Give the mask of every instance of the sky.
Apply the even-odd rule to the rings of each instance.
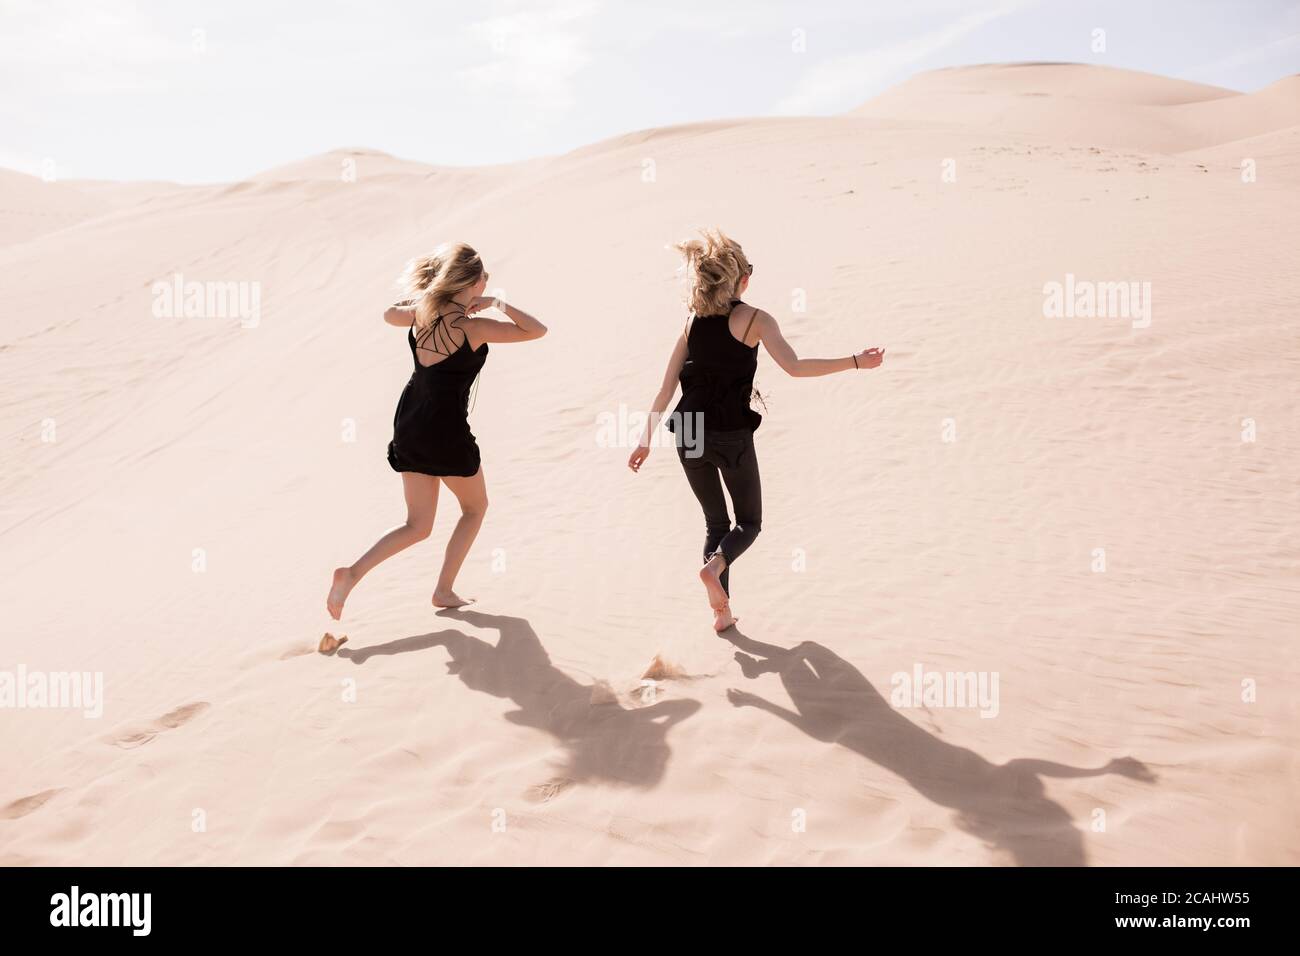
[[[332,149],[361,146],[436,165],[480,165],[551,155],[634,130],[710,119],[775,115],[829,115],[849,109],[918,72],[955,65],[1033,61],[1098,63],[1252,92],[1300,69],[1300,0],[797,0],[606,2],[591,0],[443,2],[200,0],[0,0],[0,165],[38,176],[52,162],[60,179],[165,180],[189,183],[231,181]],[[1096,29],[1104,30],[1105,51],[1093,50]]]

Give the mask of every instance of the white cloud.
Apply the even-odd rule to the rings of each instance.
[[[6,26],[0,37],[0,73],[11,87],[35,81],[56,83],[63,90],[83,95],[165,89],[168,71],[178,62],[192,59],[191,35],[170,36],[157,32],[132,0],[111,0],[92,5],[60,0],[37,4],[28,0],[5,0],[3,14]]]
[[[526,117],[527,122],[539,126],[545,119],[568,112],[576,103],[574,80],[592,61],[589,46],[598,5],[587,0],[572,0],[542,9],[525,9],[493,16],[469,24],[464,31],[471,55],[480,57],[474,64],[456,71],[457,82],[464,93],[484,93],[499,96]]]

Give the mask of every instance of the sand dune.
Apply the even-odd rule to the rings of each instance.
[[[1079,64],[1015,64],[947,69],[918,75],[851,112],[854,116],[1023,134],[1058,143],[1082,143],[1170,153],[1199,149],[1256,136],[1300,123],[1300,76],[1287,77],[1256,93],[1246,94],[1133,71]]]
[[[0,477],[5,668],[103,672],[103,717],[56,709],[0,710],[0,860],[7,864],[291,863],[1276,864],[1300,862],[1296,704],[1300,474],[1296,77],[1250,95],[1091,66],[998,66],[925,74],[844,117],[731,121],[633,133],[561,156],[501,167],[453,170],[350,148],[218,187],[53,185],[7,172],[1,179],[5,313],[0,426],[8,447]],[[626,471],[627,447],[600,447],[598,417],[648,402],[683,316],[669,241],[714,222],[740,239],[757,267],[749,299],[775,314],[802,355],[886,345],[888,362],[876,372],[794,381],[760,358],[765,531],[733,573],[739,632],[715,638],[693,573],[702,523],[670,450],[657,449],[637,477]],[[380,568],[352,595],[341,627],[322,608],[329,572],[401,518],[401,490],[383,455],[410,360],[401,334],[379,320],[404,259],[450,237],[479,247],[497,288],[552,327],[540,343],[492,349],[473,415],[493,505],[460,584],[480,601],[469,613],[434,614],[428,601],[452,511],[444,501],[432,539]],[[1044,317],[1044,283],[1080,280],[1151,282],[1151,319]],[[890,706],[893,675],[923,669],[999,675],[997,716],[966,708]],[[257,285],[257,317],[157,317],[152,284],[175,277]],[[335,656],[315,653],[324,630],[349,637]],[[641,680],[657,655],[664,680]]]
[[[0,247],[25,241],[34,237],[100,216],[112,208],[110,203],[67,184],[49,182],[18,172],[0,169]]]

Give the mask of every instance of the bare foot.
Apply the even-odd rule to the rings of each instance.
[[[444,608],[453,608],[462,607],[474,603],[474,599],[467,600],[460,597],[450,590],[435,590],[432,597],[432,603],[435,607]]]
[[[721,572],[725,566],[720,558],[715,556],[701,567],[699,576],[706,589],[710,606],[716,608],[728,601],[728,596],[721,585],[720,576]]]
[[[346,600],[356,581],[349,568],[338,568],[333,573],[332,585],[327,598],[327,609],[332,618],[339,620]]]
[[[732,616],[729,606],[728,597],[720,582],[720,575],[725,566],[725,560],[715,555],[699,570],[699,576],[706,589],[710,606],[715,613],[714,630],[719,633],[734,625],[737,619]]]

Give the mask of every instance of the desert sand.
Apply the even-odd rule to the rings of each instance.
[[[444,168],[348,148],[223,186],[57,182],[0,173],[0,252],[4,283],[0,581],[4,607],[2,670],[102,672],[103,715],[36,707],[0,709],[0,864],[1250,864],[1300,864],[1297,625],[1300,620],[1300,334],[1300,75],[1248,94],[1103,67],[1026,64],[924,73],[843,116],[730,120],[636,132],[555,157],[478,169]],[[703,522],[670,448],[657,448],[638,476],[627,470],[628,445],[602,441],[602,419],[646,408],[685,314],[671,241],[716,224],[741,241],[757,268],[747,299],[774,314],[801,355],[828,357],[884,345],[885,366],[867,373],[793,380],[762,355],[764,532],[732,572],[738,630],[716,637],[696,574]],[[400,481],[384,460],[394,406],[411,367],[404,335],[380,321],[404,261],[444,240],[468,240],[485,256],[495,289],[551,326],[541,342],[493,348],[472,411],[492,505],[457,589],[479,600],[467,613],[435,614],[428,600],[456,506],[444,491],[434,536],[364,579],[336,624],[323,608],[330,573],[403,518]],[[1044,285],[1068,280],[1151,283],[1150,324],[1113,316],[1046,317]],[[998,675],[998,709],[891,706],[893,676],[916,669]],[[257,284],[259,318],[155,316],[154,282],[184,280]],[[335,655],[316,652],[324,632],[349,638]]]

